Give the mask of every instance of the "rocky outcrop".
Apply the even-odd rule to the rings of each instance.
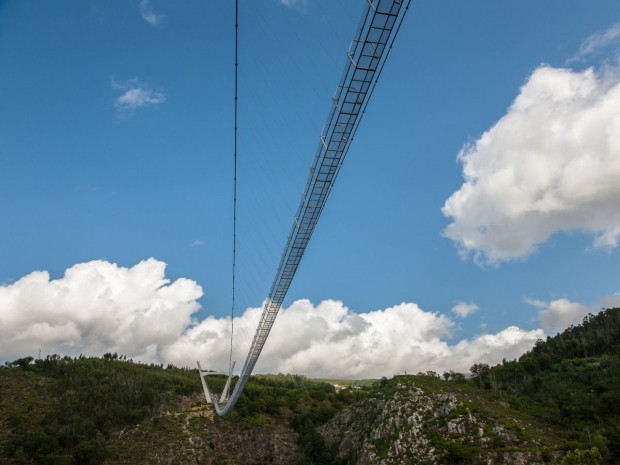
[[[381,465],[466,463],[485,464],[532,464],[557,463],[562,454],[550,451],[549,444],[541,444],[537,435],[527,431],[532,425],[525,425],[516,417],[508,406],[490,405],[486,408],[481,407],[480,402],[450,392],[427,392],[411,380],[395,383],[344,411],[320,429],[326,441],[338,448],[338,455],[357,465]]]
[[[247,465],[290,465],[298,459],[300,454],[295,431],[286,423],[266,420],[259,422],[251,420],[242,422],[219,418],[214,413],[212,406],[206,404],[201,394],[180,399],[178,411],[163,411],[154,419],[140,424],[130,429],[118,431],[111,440],[111,456],[105,461],[105,465],[137,465],[142,464],[165,465],[215,465],[224,464]]]

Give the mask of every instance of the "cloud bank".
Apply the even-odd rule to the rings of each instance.
[[[563,231],[581,231],[592,235],[594,248],[616,248],[620,237],[620,182],[620,81],[617,74],[609,72],[603,77],[591,69],[580,72],[543,66],[534,71],[505,115],[478,139],[461,150],[457,158],[463,165],[464,184],[445,202],[442,212],[452,221],[442,233],[457,244],[463,257],[472,257],[480,263],[496,263],[525,257],[554,234]]]
[[[203,294],[201,287],[194,281],[182,278],[172,282],[165,277],[165,263],[151,258],[128,268],[100,260],[74,265],[60,278],[51,280],[48,272],[39,271],[31,273],[12,284],[0,286],[0,352],[5,360],[39,354],[100,355],[106,352],[116,352],[138,360],[192,367],[198,359],[212,369],[224,369],[227,365],[229,353],[230,319],[210,316],[198,323],[193,317],[200,308],[198,300]],[[257,367],[262,372],[291,372],[324,377],[375,377],[405,372],[456,370],[466,372],[474,362],[494,363],[519,356],[545,334],[541,329],[528,331],[512,326],[494,334],[486,334],[450,343],[455,323],[448,316],[424,310],[414,303],[405,303],[363,314],[355,314],[340,301],[326,300],[314,306],[309,300],[299,300],[281,311]],[[235,319],[235,340],[241,348],[249,346],[261,308],[250,308]],[[234,356],[241,365],[243,352]]]

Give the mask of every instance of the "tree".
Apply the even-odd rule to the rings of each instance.
[[[595,446],[590,449],[582,450],[576,449],[573,451],[569,451],[560,463],[560,465],[600,465],[602,461],[602,457],[597,447]]]
[[[486,389],[490,389],[491,385],[490,380],[490,376],[491,370],[489,365],[484,363],[475,363],[470,369],[470,371],[476,380],[479,387],[483,387]]]
[[[478,377],[483,377],[488,375],[490,370],[490,366],[488,364],[482,363],[476,363],[470,368],[470,372],[475,376]]]
[[[9,365],[13,366],[17,366],[23,369],[26,369],[34,359],[35,358],[28,356],[30,357],[21,358],[14,361]]]

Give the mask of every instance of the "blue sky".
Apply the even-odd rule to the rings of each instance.
[[[599,145],[588,131],[594,125],[560,115],[600,114],[604,125],[620,117],[613,89],[617,80],[620,5],[617,1],[441,2],[414,0],[285,304],[307,298],[315,305],[330,298],[342,302],[352,313],[363,314],[407,302],[452,322],[442,339],[455,343],[515,326],[525,331],[561,329],[542,322],[556,301],[556,319],[565,322],[582,315],[620,292],[619,220],[613,213],[619,201],[613,186],[603,192],[585,193],[584,184],[604,185],[618,167],[574,169],[592,149],[603,161],[620,159],[612,136]],[[189,311],[194,323],[210,315],[218,319],[229,314],[231,297],[234,2],[65,0],[57,2],[0,1],[0,211],[0,282],[6,289],[34,271],[46,270],[55,281],[74,265],[100,259],[128,269],[149,258],[166,263],[165,277],[173,282],[183,277],[201,286],[203,294]],[[357,0],[240,0],[238,313],[261,304],[269,289],[346,56],[365,1]],[[544,218],[507,191],[532,193],[518,181],[557,171],[566,168],[550,184],[563,186]],[[558,108],[535,99],[570,82],[580,89],[597,86],[582,103]],[[449,210],[441,208],[464,186],[464,159],[457,161],[459,153],[472,161],[479,190]],[[530,160],[546,160],[547,150],[554,153],[539,171],[522,173],[498,191],[495,176],[506,166],[531,167]],[[546,111],[559,121],[559,145],[549,148],[549,132],[532,130],[544,127]],[[527,91],[535,103],[521,112],[513,102]],[[487,147],[476,143],[491,128],[498,128]],[[576,165],[562,161],[562,144],[567,144]],[[476,311],[459,316],[452,308],[461,303]],[[543,123],[528,128],[528,110]],[[570,143],[583,126],[586,142]],[[570,171],[589,175],[574,183]]]

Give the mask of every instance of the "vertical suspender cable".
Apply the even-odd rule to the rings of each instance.
[[[238,99],[238,0],[235,0],[235,60],[234,83],[234,154],[233,158],[234,160],[233,199],[233,246],[232,269],[232,293],[231,316],[231,335],[230,344],[229,367],[229,372],[232,368],[233,343],[234,333],[234,319],[236,291],[235,287],[236,269],[236,233],[237,211],[237,147]]]

